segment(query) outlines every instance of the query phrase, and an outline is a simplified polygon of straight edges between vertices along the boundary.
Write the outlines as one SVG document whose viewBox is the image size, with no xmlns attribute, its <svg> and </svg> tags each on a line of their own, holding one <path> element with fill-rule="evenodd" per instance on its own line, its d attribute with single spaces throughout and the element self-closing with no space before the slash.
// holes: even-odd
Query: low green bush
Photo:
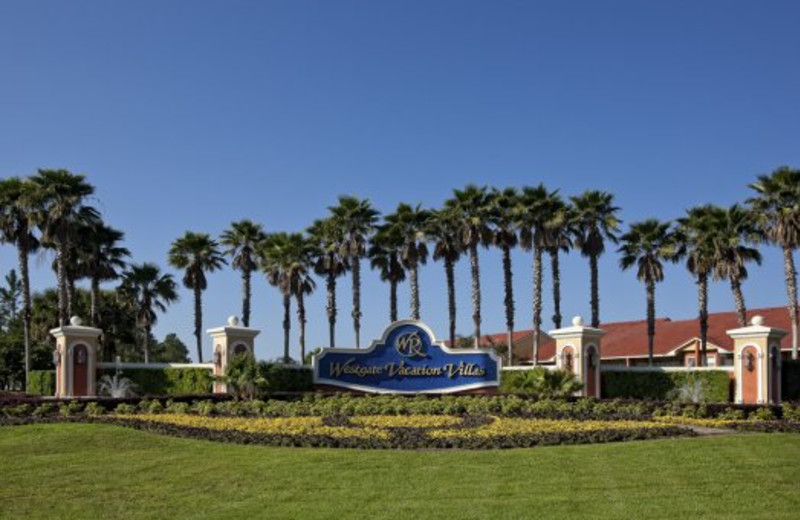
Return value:
<svg viewBox="0 0 800 520">
<path fill-rule="evenodd" d="M 277 392 L 307 392 L 313 390 L 313 373 L 310 367 L 295 367 L 265 362 L 263 361 L 258 363 L 258 370 L 259 374 L 266 382 L 266 389 L 268 393 Z"/>
<path fill-rule="evenodd" d="M 502 371 L 501 377 L 500 390 L 505 393 L 523 394 L 546 398 L 564 398 L 569 397 L 581 390 L 582 386 L 570 373 L 564 370 L 552 370 L 541 367 L 536 367 L 529 370 Z"/>
<path fill-rule="evenodd" d="M 729 372 L 722 370 L 711 371 L 681 372 L 618 372 L 607 371 L 601 372 L 602 394 L 603 398 L 616 398 L 658 400 L 664 400 L 675 394 L 683 386 L 699 381 L 702 387 L 702 400 L 708 402 L 730 402 L 731 398 L 730 391 L 731 383 Z"/>
<path fill-rule="evenodd" d="M 55 396 L 55 370 L 31 370 L 29 374 L 27 389 L 27 394 L 38 396 Z"/>
<path fill-rule="evenodd" d="M 93 417 L 97 417 L 103 415 L 106 411 L 103 406 L 96 402 L 91 402 L 85 405 L 84 412 L 87 416 Z"/>
</svg>

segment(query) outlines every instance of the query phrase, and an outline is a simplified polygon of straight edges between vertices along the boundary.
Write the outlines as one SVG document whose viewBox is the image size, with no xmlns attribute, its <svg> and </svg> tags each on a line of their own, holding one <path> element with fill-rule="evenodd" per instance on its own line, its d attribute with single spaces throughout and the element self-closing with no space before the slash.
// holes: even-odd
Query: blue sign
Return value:
<svg viewBox="0 0 800 520">
<path fill-rule="evenodd" d="M 382 338 L 366 349 L 338 348 L 328 348 L 315 355 L 313 360 L 314 384 L 331 385 L 360 391 L 382 393 L 431 393 L 454 392 L 499 386 L 500 360 L 493 349 L 451 349 L 436 341 L 431 330 L 421 322 L 412 320 L 394 322 L 384 333 Z"/>
</svg>

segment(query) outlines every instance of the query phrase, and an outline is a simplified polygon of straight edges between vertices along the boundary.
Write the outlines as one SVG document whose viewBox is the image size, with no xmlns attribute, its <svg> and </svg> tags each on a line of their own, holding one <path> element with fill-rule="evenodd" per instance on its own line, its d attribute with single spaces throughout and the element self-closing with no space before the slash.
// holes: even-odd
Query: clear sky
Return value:
<svg viewBox="0 0 800 520">
<path fill-rule="evenodd" d="M 142 1 L 4 1 L 0 2 L 0 176 L 27 175 L 42 167 L 62 167 L 85 175 L 97 188 L 96 204 L 110 224 L 123 230 L 135 262 L 153 261 L 165 268 L 168 245 L 188 229 L 218 235 L 231 221 L 251 217 L 270 231 L 304 229 L 343 193 L 366 197 L 386 213 L 401 201 L 437 207 L 456 189 L 470 182 L 501 187 L 544 183 L 568 196 L 591 188 L 612 191 L 627 223 L 649 217 L 676 218 L 692 205 L 710 202 L 726 205 L 749 197 L 748 182 L 782 164 L 800 166 L 800 3 L 793 1 L 545 2 L 523 1 Z M 600 264 L 601 318 L 606 321 L 644 318 L 644 289 L 631 272 L 620 273 L 613 247 Z M 281 299 L 261 277 L 254 284 L 253 325 L 264 330 L 256 345 L 259 358 L 274 358 L 281 352 Z M 241 308 L 239 275 L 228 269 L 210 276 L 205 298 L 204 328 L 218 325 Z M 749 307 L 785 304 L 780 254 L 769 247 L 762 268 L 754 268 L 744 289 Z M 658 316 L 695 317 L 697 292 L 684 267 L 675 265 L 657 291 Z M 500 254 L 481 251 L 485 333 L 504 330 Z M 589 270 L 587 261 L 574 252 L 563 261 L 564 316 L 589 315 Z M 421 272 L 422 317 L 445 337 L 447 320 L 444 274 L 441 264 L 429 263 Z M 364 339 L 378 336 L 388 322 L 388 289 L 372 271 L 364 274 Z M 181 301 L 160 318 L 157 337 L 176 331 L 193 352 L 192 295 L 182 288 Z M 531 327 L 531 255 L 514 254 L 518 329 Z M 309 347 L 326 344 L 324 283 L 309 301 Z M 352 345 L 350 277 L 339 282 L 338 345 Z M 463 260 L 457 272 L 460 333 L 471 333 L 468 265 Z M 717 282 L 711 290 L 710 310 L 732 310 L 733 300 L 726 285 Z M 56 284 L 49 258 L 36 262 L 33 278 L 35 289 Z M 13 248 L 1 246 L 0 271 L 16 266 Z M 407 286 L 400 294 L 401 314 L 408 313 Z M 543 314 L 546 327 L 553 309 L 547 297 Z"/>
</svg>

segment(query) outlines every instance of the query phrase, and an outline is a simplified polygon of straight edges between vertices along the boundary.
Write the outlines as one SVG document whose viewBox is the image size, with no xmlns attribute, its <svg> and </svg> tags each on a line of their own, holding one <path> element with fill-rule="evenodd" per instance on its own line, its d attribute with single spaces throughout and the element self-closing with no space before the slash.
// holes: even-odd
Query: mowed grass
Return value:
<svg viewBox="0 0 800 520">
<path fill-rule="evenodd" d="M 800 507 L 800 435 L 753 434 L 503 451 L 370 451 L 278 448 L 224 444 L 154 435 L 113 425 L 54 424 L 0 428 L 0 517 L 5 518 L 124 518 L 407 519 L 492 519 L 569 518 L 592 519 L 718 518 L 723 519 L 798 518 Z"/>
</svg>

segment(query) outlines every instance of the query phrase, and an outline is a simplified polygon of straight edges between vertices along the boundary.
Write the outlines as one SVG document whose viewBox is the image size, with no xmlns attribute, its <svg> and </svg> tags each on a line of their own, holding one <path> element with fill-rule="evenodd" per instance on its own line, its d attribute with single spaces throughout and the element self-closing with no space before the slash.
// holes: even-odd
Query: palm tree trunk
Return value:
<svg viewBox="0 0 800 520">
<path fill-rule="evenodd" d="M 326 308 L 329 324 L 329 344 L 330 348 L 335 348 L 335 326 L 337 310 L 336 307 L 336 277 L 333 272 L 329 271 L 326 278 L 327 300 Z"/>
<path fill-rule="evenodd" d="M 783 247 L 785 277 L 788 297 L 789 301 L 788 308 L 790 315 L 792 330 L 792 359 L 798 359 L 798 320 L 797 285 L 797 275 L 794 262 L 792 249 L 788 247 Z"/>
<path fill-rule="evenodd" d="M 18 247 L 18 256 L 22 285 L 23 315 L 24 348 L 25 366 L 25 388 L 27 389 L 29 375 L 31 368 L 30 345 L 31 304 L 30 293 L 30 284 L 28 266 L 28 253 L 27 230 L 24 231 L 23 237 L 20 241 Z"/>
<path fill-rule="evenodd" d="M 418 267 L 414 264 L 410 270 L 411 307 L 411 314 L 413 320 L 420 320 L 420 300 L 419 296 L 418 273 Z"/>
<path fill-rule="evenodd" d="M 59 241 L 56 250 L 57 274 L 58 295 L 59 317 L 59 326 L 64 326 L 68 322 L 67 301 L 67 291 L 66 268 L 65 263 L 66 257 L 65 244 Z"/>
<path fill-rule="evenodd" d="M 72 316 L 76 315 L 76 290 L 75 283 L 76 283 L 74 275 L 67 271 L 67 316 L 71 318 Z"/>
<path fill-rule="evenodd" d="M 654 347 L 655 325 L 655 282 L 652 280 L 647 280 L 646 285 L 647 313 L 648 354 L 648 365 L 653 367 L 654 361 Z"/>
<path fill-rule="evenodd" d="M 470 245 L 469 252 L 471 266 L 472 292 L 473 315 L 474 327 L 474 349 L 480 346 L 481 335 L 480 331 L 481 319 L 481 299 L 480 284 L 479 261 L 477 243 Z"/>
<path fill-rule="evenodd" d="M 731 289 L 733 293 L 737 314 L 738 322 L 741 327 L 745 327 L 747 325 L 747 321 L 745 301 L 741 286 L 741 281 L 738 277 L 732 276 L 730 280 Z"/>
<path fill-rule="evenodd" d="M 151 332 L 151 325 L 149 324 L 144 327 L 143 350 L 144 356 L 144 360 L 145 364 L 149 363 L 149 339 Z"/>
<path fill-rule="evenodd" d="M 455 349 L 456 345 L 455 341 L 456 337 L 456 311 L 455 288 L 454 266 L 452 261 L 447 257 L 444 262 L 446 275 L 448 298 L 449 325 L 450 347 Z"/>
<path fill-rule="evenodd" d="M 194 289 L 195 317 L 195 333 L 198 361 L 199 363 L 203 363 L 201 330 L 202 328 L 202 297 L 200 285 L 195 285 Z"/>
<path fill-rule="evenodd" d="M 296 297 L 298 309 L 297 310 L 299 326 L 300 363 L 301 365 L 305 365 L 305 337 L 306 315 L 303 292 L 301 290 L 297 292 Z"/>
<path fill-rule="evenodd" d="M 249 268 L 245 267 L 242 270 L 243 301 L 242 304 L 242 320 L 244 327 L 249 327 L 250 322 L 251 304 L 251 273 Z"/>
<path fill-rule="evenodd" d="M 99 279 L 94 275 L 91 280 L 90 303 L 90 312 L 91 316 L 90 321 L 92 327 L 98 327 L 99 323 L 99 312 L 98 308 L 99 296 L 100 289 L 99 288 Z"/>
<path fill-rule="evenodd" d="M 513 358 L 513 342 L 514 320 L 514 312 L 515 314 L 513 291 L 513 278 L 512 263 L 510 253 L 510 247 L 503 245 L 502 250 L 503 273 L 504 277 L 504 301 L 507 332 L 508 363 L 511 367 Z"/>
<path fill-rule="evenodd" d="M 397 321 L 397 281 L 393 279 L 390 282 L 390 322 L 394 322 Z"/>
<path fill-rule="evenodd" d="M 284 294 L 283 298 L 284 314 L 283 326 L 284 332 L 284 363 L 288 363 L 290 359 L 289 351 L 290 335 L 290 314 L 291 300 L 289 294 Z"/>
<path fill-rule="evenodd" d="M 357 255 L 352 258 L 352 267 L 353 299 L 353 309 L 352 314 L 355 338 L 356 348 L 360 348 L 360 321 L 362 314 L 360 308 L 360 281 L 360 259 Z"/>
<path fill-rule="evenodd" d="M 539 351 L 539 343 L 541 323 L 542 301 L 542 247 L 535 245 L 534 248 L 533 274 L 533 287 L 534 291 L 533 298 L 533 342 L 532 363 L 534 366 L 538 365 Z"/>
<path fill-rule="evenodd" d="M 592 315 L 591 326 L 594 328 L 598 328 L 600 323 L 599 312 L 599 288 L 598 259 L 597 255 L 591 255 L 590 258 L 591 292 L 591 309 Z"/>
<path fill-rule="evenodd" d="M 557 329 L 561 328 L 562 320 L 560 305 L 561 301 L 560 280 L 560 275 L 559 252 L 557 248 L 554 248 L 549 251 L 551 262 L 551 266 L 553 286 L 552 289 L 553 293 L 554 313 L 552 318 L 555 328 Z"/>
<path fill-rule="evenodd" d="M 699 311 L 700 329 L 701 351 L 700 359 L 697 364 L 699 366 L 706 366 L 707 352 L 708 310 L 707 312 L 708 297 L 708 275 L 705 273 L 698 275 L 698 297 Z"/>
</svg>

